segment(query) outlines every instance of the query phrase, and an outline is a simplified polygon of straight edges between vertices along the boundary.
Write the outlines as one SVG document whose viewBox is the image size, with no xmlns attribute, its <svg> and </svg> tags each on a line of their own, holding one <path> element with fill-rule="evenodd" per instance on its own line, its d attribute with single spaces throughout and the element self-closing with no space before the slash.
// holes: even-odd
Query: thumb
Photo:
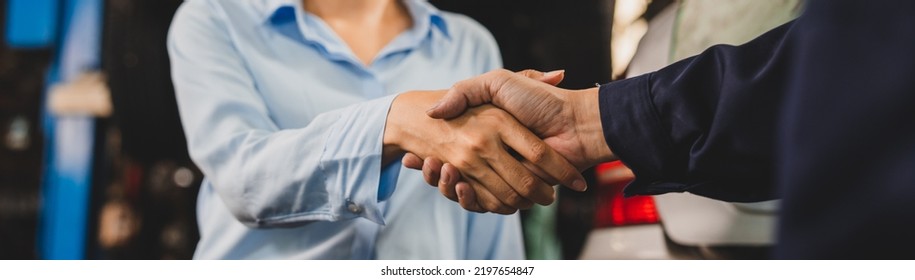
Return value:
<svg viewBox="0 0 915 280">
<path fill-rule="evenodd" d="M 501 84 L 520 75 L 549 84 L 554 86 L 563 80 L 564 76 L 564 70 L 558 70 L 545 73 L 535 70 L 528 69 L 517 73 L 502 69 L 492 71 L 480 76 L 458 82 L 449 89 L 444 97 L 435 105 L 426 112 L 429 117 L 440 119 L 449 119 L 459 116 L 469 107 L 477 106 L 492 102 Z"/>
<path fill-rule="evenodd" d="M 491 103 L 496 90 L 500 87 L 496 85 L 503 83 L 517 74 L 508 70 L 498 69 L 479 76 L 455 83 L 447 92 L 441 100 L 426 112 L 429 117 L 440 119 L 450 119 L 461 115 L 464 111 L 470 107 Z"/>
<path fill-rule="evenodd" d="M 556 70 L 544 73 L 536 70 L 529 69 L 518 72 L 518 73 L 526 77 L 540 81 L 549 84 L 553 86 L 557 86 L 564 78 L 565 70 Z"/>
<path fill-rule="evenodd" d="M 429 109 L 426 112 L 429 117 L 437 119 L 448 119 L 460 116 L 467 108 L 471 105 L 469 99 L 465 94 L 472 94 L 453 87 L 448 90 L 444 97 Z"/>
</svg>

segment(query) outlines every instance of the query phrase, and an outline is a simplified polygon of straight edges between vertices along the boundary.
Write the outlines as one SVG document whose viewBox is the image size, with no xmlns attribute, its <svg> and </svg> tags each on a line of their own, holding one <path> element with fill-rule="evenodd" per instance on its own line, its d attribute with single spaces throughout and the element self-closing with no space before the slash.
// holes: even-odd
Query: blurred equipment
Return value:
<svg viewBox="0 0 915 280">
<path fill-rule="evenodd" d="M 4 2 L 0 1 L 7 10 L 5 23 L 5 37 L 6 45 L 12 48 L 37 49 L 50 47 L 57 37 L 58 19 L 62 2 L 58 0 L 7 0 Z"/>
<path fill-rule="evenodd" d="M 111 121 L 106 128 L 111 136 L 106 144 L 105 161 L 96 164 L 103 174 L 95 184 L 97 205 L 102 205 L 97 211 L 98 222 L 96 235 L 98 242 L 88 258 L 117 259 L 191 259 L 199 237 L 196 221 L 196 195 L 203 176 L 190 160 L 177 110 L 166 48 L 166 39 L 172 16 L 183 1 L 179 0 L 107 0 L 105 6 L 106 10 L 103 45 L 103 68 L 107 76 L 106 85 L 110 92 L 113 111 Z"/>
<path fill-rule="evenodd" d="M 100 0 L 0 0 L 0 91 L 0 259 L 189 259 L 197 241 L 195 210 L 196 191 L 202 177 L 187 155 L 170 79 L 165 40 L 171 18 L 182 1 Z"/>
<path fill-rule="evenodd" d="M 160 160 L 188 161 L 184 133 L 181 127 L 170 74 L 169 60 L 166 48 L 166 38 L 172 17 L 182 0 L 159 0 L 155 1 L 135 0 L 107 0 L 103 49 L 103 67 L 108 77 L 107 81 L 114 107 L 114 124 L 120 131 L 123 138 L 123 153 L 146 166 Z"/>
<path fill-rule="evenodd" d="M 10 15 L 16 11 L 33 8 L 29 5 L 40 5 L 48 1 L 37 1 L 23 0 L 17 1 L 0 1 L 0 64 L 0 138 L 0 210 L 0 259 L 34 259 L 38 257 L 36 242 L 38 231 L 38 219 L 40 203 L 40 184 L 45 145 L 42 131 L 41 112 L 41 98 L 45 72 L 50 60 L 51 52 L 43 40 L 33 40 L 25 37 L 36 35 L 40 37 L 46 35 L 35 30 L 54 26 L 50 23 L 37 22 L 38 19 Z"/>
<path fill-rule="evenodd" d="M 89 115 L 55 115 L 45 112 L 42 117 L 46 124 L 44 130 L 49 142 L 47 149 L 46 170 L 43 177 L 41 224 L 39 238 L 40 257 L 48 259 L 81 259 L 85 257 L 91 206 L 93 151 L 96 146 L 96 119 Z M 55 56 L 45 83 L 50 86 L 72 82 L 86 72 L 98 70 L 100 58 L 102 0 L 70 0 L 61 2 L 63 12 L 59 16 L 64 19 L 61 31 L 58 35 Z"/>
<path fill-rule="evenodd" d="M 89 115 L 97 117 L 106 117 L 111 115 L 112 111 L 109 91 L 106 84 L 104 75 L 98 72 L 92 72 L 88 73 L 84 73 L 69 83 L 55 85 L 50 90 L 48 98 L 48 104 L 49 108 L 53 114 L 58 116 L 73 115 Z"/>
</svg>

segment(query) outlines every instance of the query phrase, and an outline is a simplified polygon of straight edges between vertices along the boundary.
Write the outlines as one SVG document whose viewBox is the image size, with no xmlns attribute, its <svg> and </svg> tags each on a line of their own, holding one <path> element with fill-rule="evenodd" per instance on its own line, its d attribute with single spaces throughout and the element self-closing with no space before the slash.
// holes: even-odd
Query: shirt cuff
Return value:
<svg viewBox="0 0 915 280">
<path fill-rule="evenodd" d="M 635 179 L 624 190 L 625 196 L 659 194 L 671 192 L 681 192 L 686 190 L 688 186 L 684 184 L 663 181 L 666 167 L 665 161 L 669 156 L 673 147 L 668 135 L 665 130 L 654 105 L 650 89 L 651 73 L 602 85 L 599 89 L 599 102 L 602 126 L 606 143 L 610 148 L 635 174 Z"/>
<path fill-rule="evenodd" d="M 402 156 L 396 160 L 392 162 L 385 166 L 381 174 L 380 178 L 377 198 L 378 202 L 382 202 L 388 199 L 393 193 L 396 187 L 396 184 L 398 180 L 401 169 L 402 163 Z"/>
<path fill-rule="evenodd" d="M 341 114 L 340 118 L 332 125 L 320 162 L 325 178 L 330 198 L 331 212 L 337 214 L 341 219 L 362 217 L 384 226 L 383 214 L 379 203 L 393 192 L 397 177 L 386 176 L 382 179 L 382 140 L 388 112 L 396 94 L 354 105 L 349 114 Z M 380 188 L 385 182 L 392 183 Z"/>
</svg>

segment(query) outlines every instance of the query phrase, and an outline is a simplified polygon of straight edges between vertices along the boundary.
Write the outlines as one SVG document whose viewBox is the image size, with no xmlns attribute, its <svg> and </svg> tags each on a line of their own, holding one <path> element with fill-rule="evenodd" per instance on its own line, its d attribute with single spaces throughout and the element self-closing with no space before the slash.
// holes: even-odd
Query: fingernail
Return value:
<svg viewBox="0 0 915 280">
<path fill-rule="evenodd" d="M 573 182 L 573 188 L 582 192 L 587 190 L 587 184 L 582 180 L 578 179 Z"/>
<path fill-rule="evenodd" d="M 441 172 L 440 180 L 439 184 L 441 185 L 445 185 L 449 183 L 450 181 L 450 176 L 448 172 Z"/>
<path fill-rule="evenodd" d="M 544 76 L 548 76 L 557 75 L 564 73 L 565 70 L 553 70 L 555 71 L 551 71 L 544 74 Z"/>
<path fill-rule="evenodd" d="M 442 102 L 443 101 L 438 101 L 438 102 L 434 104 L 431 108 L 426 111 L 426 113 L 429 113 L 435 110 L 440 106 L 441 106 Z"/>
<path fill-rule="evenodd" d="M 466 199 L 463 188 L 457 188 L 456 190 L 459 200 L 463 200 Z"/>
</svg>

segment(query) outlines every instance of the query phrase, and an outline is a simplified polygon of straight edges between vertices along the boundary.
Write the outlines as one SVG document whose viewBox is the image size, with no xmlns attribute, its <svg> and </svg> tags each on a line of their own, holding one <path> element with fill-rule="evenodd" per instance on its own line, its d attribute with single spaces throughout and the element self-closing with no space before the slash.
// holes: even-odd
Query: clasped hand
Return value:
<svg viewBox="0 0 915 280">
<path fill-rule="evenodd" d="M 492 106 L 483 106 L 471 109 L 461 116 L 445 121 L 428 117 L 425 111 L 445 94 L 441 92 L 408 92 L 397 97 L 391 107 L 384 133 L 384 154 L 397 154 L 408 151 L 419 157 L 442 159 L 462 172 L 462 181 L 479 200 L 474 202 L 473 210 L 509 214 L 521 209 L 529 208 L 535 203 L 546 205 L 552 203 L 555 197 L 551 184 L 558 182 L 572 182 L 583 180 L 574 167 L 509 114 Z M 465 189 L 439 188 L 445 196 L 457 201 L 458 192 L 464 193 Z M 545 173 L 529 170 L 522 161 L 529 162 L 533 170 L 540 169 Z"/>
<path fill-rule="evenodd" d="M 561 184 L 583 192 L 587 187 L 580 171 L 597 163 L 614 159 L 603 139 L 599 116 L 596 90 L 573 91 L 554 87 L 562 78 L 563 72 L 542 73 L 530 70 L 515 73 L 505 70 L 496 70 L 481 76 L 459 82 L 447 91 L 411 92 L 398 96 L 392 105 L 384 133 L 384 151 L 386 156 L 407 152 L 403 160 L 405 167 L 423 170 L 424 178 L 430 185 L 437 186 L 442 194 L 470 211 L 508 214 L 531 207 L 535 203 L 547 206 L 555 200 L 555 192 L 552 185 Z"/>
</svg>

